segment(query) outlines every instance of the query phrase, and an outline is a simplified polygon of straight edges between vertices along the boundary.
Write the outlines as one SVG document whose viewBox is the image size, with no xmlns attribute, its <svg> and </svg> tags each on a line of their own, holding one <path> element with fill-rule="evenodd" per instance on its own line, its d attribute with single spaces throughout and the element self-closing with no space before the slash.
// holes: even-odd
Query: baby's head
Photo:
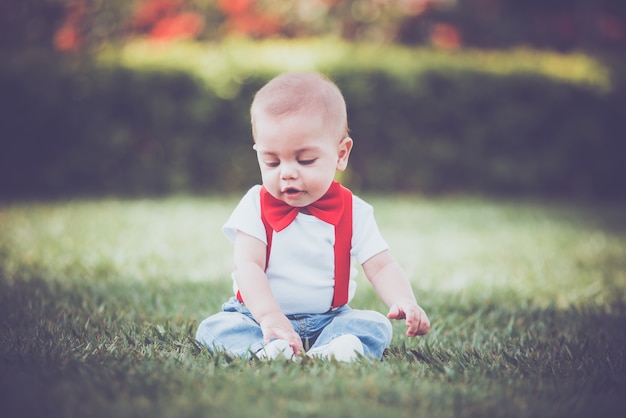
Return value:
<svg viewBox="0 0 626 418">
<path fill-rule="evenodd" d="M 293 206 L 305 206 L 320 198 L 329 188 L 337 170 L 345 170 L 352 145 L 352 139 L 348 137 L 347 113 L 344 98 L 336 85 L 322 75 L 314 73 L 286 73 L 276 77 L 257 92 L 251 107 L 252 130 L 264 184 L 271 194 Z"/>
<path fill-rule="evenodd" d="M 348 129 L 346 105 L 343 97 L 338 87 L 330 80 L 318 73 L 284 73 L 274 78 L 256 93 L 251 108 L 251 118 L 253 133 L 255 135 L 256 120 L 260 117 L 277 118 L 298 113 L 309 116 L 318 115 L 322 117 L 325 125 L 339 140 L 348 136 Z"/>
</svg>

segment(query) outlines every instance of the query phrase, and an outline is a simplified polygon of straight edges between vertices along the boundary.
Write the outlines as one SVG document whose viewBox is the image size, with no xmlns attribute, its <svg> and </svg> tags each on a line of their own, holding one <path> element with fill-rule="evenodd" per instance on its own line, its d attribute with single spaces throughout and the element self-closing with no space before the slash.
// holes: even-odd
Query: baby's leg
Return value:
<svg viewBox="0 0 626 418">
<path fill-rule="evenodd" d="M 392 327 L 390 321 L 383 315 L 375 311 L 348 309 L 339 313 L 324 329 L 320 334 L 313 347 L 318 347 L 329 343 L 334 339 L 342 335 L 347 334 L 355 335 L 361 341 L 364 351 L 364 355 L 381 359 L 384 351 L 390 344 L 392 335 Z"/>
<path fill-rule="evenodd" d="M 200 325 L 196 334 L 196 339 L 213 353 L 217 351 L 224 351 L 236 356 L 247 356 L 252 352 L 256 352 L 264 346 L 263 341 L 263 335 L 259 324 L 247 315 L 237 312 L 221 312 L 206 318 Z"/>
</svg>

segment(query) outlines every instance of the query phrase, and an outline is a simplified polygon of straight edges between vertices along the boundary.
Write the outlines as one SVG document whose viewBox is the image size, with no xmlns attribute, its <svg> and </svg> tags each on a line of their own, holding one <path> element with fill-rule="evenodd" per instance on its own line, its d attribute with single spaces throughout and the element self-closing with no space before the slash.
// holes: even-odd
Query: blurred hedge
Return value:
<svg viewBox="0 0 626 418">
<path fill-rule="evenodd" d="M 345 181 L 359 191 L 395 190 L 431 193 L 460 191 L 490 193 L 604 197 L 626 197 L 625 139 L 623 126 L 626 119 L 626 87 L 602 65 L 582 55 L 559 55 L 526 51 L 487 53 L 476 51 L 446 53 L 386 46 L 360 45 L 325 41 L 234 42 L 217 45 L 136 43 L 120 48 L 108 48 L 89 60 L 74 57 L 64 58 L 34 51 L 1 58 L 0 79 L 0 196 L 103 194 L 151 194 L 241 190 L 260 180 L 251 143 L 248 109 L 254 92 L 273 75 L 286 70 L 319 70 L 328 74 L 341 86 L 347 101 L 355 147 Z"/>
</svg>

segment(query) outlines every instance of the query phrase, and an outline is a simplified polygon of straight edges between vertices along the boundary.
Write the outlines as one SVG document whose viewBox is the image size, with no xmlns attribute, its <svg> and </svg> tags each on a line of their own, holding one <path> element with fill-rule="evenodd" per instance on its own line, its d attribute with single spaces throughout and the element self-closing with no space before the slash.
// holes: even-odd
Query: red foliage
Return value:
<svg viewBox="0 0 626 418">
<path fill-rule="evenodd" d="M 431 6 L 429 0 L 405 0 L 398 2 L 398 7 L 400 11 L 404 14 L 413 16 L 420 15 L 426 11 Z"/>
<path fill-rule="evenodd" d="M 219 0 L 218 4 L 218 8 L 225 14 L 229 16 L 237 16 L 249 14 L 252 12 L 253 6 L 253 0 Z"/>
<path fill-rule="evenodd" d="M 432 44 L 437 47 L 443 49 L 451 50 L 458 49 L 461 45 L 461 37 L 460 33 L 456 27 L 452 25 L 443 23 L 439 23 L 434 25 L 430 35 L 430 39 Z"/>
<path fill-rule="evenodd" d="M 281 28 L 281 22 L 280 18 L 259 12 L 256 8 L 253 0 L 219 0 L 218 7 L 226 17 L 226 21 L 224 26 L 227 32 L 242 35 L 260 36 L 260 37 L 273 35 L 279 32 Z"/>
<path fill-rule="evenodd" d="M 624 39 L 626 32 L 623 22 L 615 16 L 606 15 L 601 18 L 600 23 L 600 29 L 603 35 L 607 38 L 614 41 L 620 41 Z"/>
<path fill-rule="evenodd" d="M 152 27 L 157 21 L 164 17 L 176 12 L 180 6 L 182 2 L 181 0 L 148 0 L 141 3 L 135 10 L 132 16 L 131 20 L 133 27 L 140 29 L 144 29 Z"/>
<path fill-rule="evenodd" d="M 156 23 L 150 32 L 150 37 L 156 39 L 193 38 L 199 35 L 202 31 L 204 27 L 204 19 L 199 14 L 190 12 L 184 13 L 184 12 L 171 17 L 165 17 L 157 21 Z"/>
<path fill-rule="evenodd" d="M 80 26 L 86 14 L 86 9 L 84 0 L 77 0 L 66 5 L 65 16 L 60 28 L 54 33 L 53 44 L 56 49 L 60 51 L 67 52 L 75 51 L 79 49 L 83 43 L 83 39 L 80 32 Z"/>
<path fill-rule="evenodd" d="M 227 31 L 234 34 L 258 36 L 268 36 L 277 33 L 281 27 L 279 19 L 261 15 L 246 15 L 248 14 L 230 17 L 225 25 Z"/>
<path fill-rule="evenodd" d="M 75 27 L 70 25 L 66 25 L 57 30 L 55 33 L 53 41 L 54 46 L 57 50 L 65 52 L 76 51 L 80 47 L 81 43 L 81 37 L 78 31 Z"/>
<path fill-rule="evenodd" d="M 146 0 L 140 4 L 134 12 L 131 19 L 132 27 L 138 32 L 147 34 L 151 39 L 165 40 L 187 38 L 195 38 L 203 31 L 205 22 L 204 17 L 200 14 L 195 12 L 185 11 L 186 5 L 184 0 Z"/>
</svg>

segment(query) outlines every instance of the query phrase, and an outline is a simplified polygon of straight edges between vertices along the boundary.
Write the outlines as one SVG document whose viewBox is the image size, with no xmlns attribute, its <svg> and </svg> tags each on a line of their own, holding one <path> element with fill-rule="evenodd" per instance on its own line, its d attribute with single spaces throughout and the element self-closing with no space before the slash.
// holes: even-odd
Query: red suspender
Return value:
<svg viewBox="0 0 626 418">
<path fill-rule="evenodd" d="M 266 271 L 269 263 L 269 259 L 271 251 L 272 242 L 273 234 L 273 230 L 266 218 L 264 214 L 262 208 L 261 210 L 261 218 L 263 222 L 266 233 L 266 239 L 267 243 L 266 252 L 266 260 L 265 269 Z"/>
<path fill-rule="evenodd" d="M 352 202 L 353 204 L 352 193 L 348 189 L 342 186 L 341 189 L 344 200 L 344 212 L 339 222 L 335 227 L 335 242 L 334 246 L 335 262 L 335 287 L 332 307 L 336 308 L 346 304 L 348 301 L 348 296 L 350 279 L 351 255 L 350 255 L 353 230 L 353 213 Z"/>
<path fill-rule="evenodd" d="M 349 291 L 351 260 L 351 248 L 353 221 L 352 217 L 353 213 L 353 203 L 352 194 L 349 189 L 341 186 L 341 191 L 344 202 L 344 209 L 343 214 L 339 222 L 335 227 L 335 242 L 334 246 L 335 268 L 335 287 L 332 308 L 336 308 L 345 305 L 348 301 Z M 261 209 L 261 216 L 266 232 L 267 245 L 266 256 L 266 263 L 265 270 L 267 268 L 271 251 L 273 232 Z M 238 290 L 237 295 L 238 300 L 244 303 L 240 293 Z"/>
</svg>

